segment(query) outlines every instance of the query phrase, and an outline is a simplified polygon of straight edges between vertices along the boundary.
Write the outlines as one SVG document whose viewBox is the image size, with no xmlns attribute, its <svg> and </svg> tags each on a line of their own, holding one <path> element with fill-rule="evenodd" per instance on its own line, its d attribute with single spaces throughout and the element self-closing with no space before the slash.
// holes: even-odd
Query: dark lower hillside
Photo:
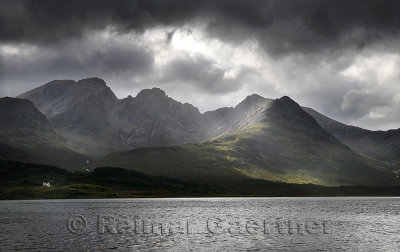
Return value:
<svg viewBox="0 0 400 252">
<path fill-rule="evenodd" d="M 149 176 L 144 174 L 119 168 L 97 168 L 92 172 L 88 173 L 76 172 L 72 172 L 59 168 L 51 166 L 35 164 L 4 160 L 0 160 L 0 199 L 29 199 L 52 198 L 101 198 L 124 197 L 144 197 L 159 196 L 188 195 L 201 193 L 208 194 L 208 187 L 164 177 Z M 43 187 L 42 182 L 50 182 L 51 187 Z"/>
<path fill-rule="evenodd" d="M 143 148 L 110 154 L 95 160 L 97 166 L 116 166 L 152 175 L 166 176 L 189 181 L 210 181 L 217 182 L 228 180 L 259 179 L 278 182 L 298 184 L 317 184 L 326 186 L 385 185 L 398 185 L 394 173 L 386 168 L 384 164 L 360 155 L 354 152 L 334 139 L 320 139 L 318 134 L 312 135 L 275 123 L 258 123 L 227 135 L 221 136 L 199 144 L 188 144 L 171 147 Z"/>
<path fill-rule="evenodd" d="M 310 184 L 293 184 L 272 182 L 258 179 L 224 180 L 219 183 L 194 183 L 158 176 L 151 176 L 141 173 L 118 168 L 96 168 L 92 173 L 84 173 L 72 172 L 56 167 L 12 161 L 0 160 L 0 199 L 43 199 L 66 198 L 118 198 L 141 197 L 206 197 L 229 196 L 354 196 L 400 196 L 400 187 L 376 187 L 370 186 L 336 187 L 327 187 Z M 51 187 L 42 186 L 42 182 L 51 182 Z"/>
<path fill-rule="evenodd" d="M 30 147 L 18 145 L 7 144 L 0 141 L 0 159 L 12 160 L 39 164 L 43 164 L 63 167 L 71 170 L 75 170 L 82 169 L 88 157 L 82 154 L 63 148 L 52 147 L 40 145 L 34 145 Z"/>
<path fill-rule="evenodd" d="M 87 159 L 87 156 L 73 150 L 73 146 L 54 130 L 45 116 L 37 110 L 33 103 L 27 100 L 14 98 L 5 97 L 0 99 L 0 158 L 3 159 L 54 165 L 72 169 L 76 169 L 82 166 Z"/>
</svg>

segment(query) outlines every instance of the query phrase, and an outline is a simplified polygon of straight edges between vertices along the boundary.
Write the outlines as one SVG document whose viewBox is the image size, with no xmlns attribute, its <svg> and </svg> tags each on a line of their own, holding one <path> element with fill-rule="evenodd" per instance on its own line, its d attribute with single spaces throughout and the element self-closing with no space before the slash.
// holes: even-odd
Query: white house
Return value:
<svg viewBox="0 0 400 252">
<path fill-rule="evenodd" d="M 42 181 L 43 186 L 46 187 L 50 187 L 50 185 L 51 187 L 50 182 L 46 182 Z"/>
</svg>

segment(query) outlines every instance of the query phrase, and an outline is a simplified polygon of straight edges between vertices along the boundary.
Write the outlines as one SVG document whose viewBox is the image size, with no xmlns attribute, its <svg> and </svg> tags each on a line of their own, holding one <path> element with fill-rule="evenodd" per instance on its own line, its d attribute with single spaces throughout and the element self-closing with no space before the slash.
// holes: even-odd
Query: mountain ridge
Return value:
<svg viewBox="0 0 400 252">
<path fill-rule="evenodd" d="M 224 108 L 218 111 L 210 111 L 202 113 L 191 104 L 179 102 L 166 95 L 165 91 L 159 88 L 143 89 L 135 97 L 129 96 L 119 100 L 104 81 L 98 78 L 89 78 L 77 81 L 67 80 L 52 81 L 16 97 L 31 100 L 37 107 L 49 120 L 56 130 L 66 137 L 73 143 L 82 147 L 88 155 L 101 155 L 113 151 L 142 147 L 161 146 L 169 146 L 178 144 L 200 142 L 212 137 L 231 132 L 252 123 L 252 116 L 247 110 L 251 107 L 263 102 L 272 101 L 255 94 L 248 96 L 234 108 Z M 219 121 L 221 110 L 226 111 L 227 121 Z M 96 119 L 93 115 L 100 115 Z M 116 141 L 119 137 L 120 141 Z"/>
<path fill-rule="evenodd" d="M 238 179 L 247 177 L 289 183 L 310 183 L 333 186 L 367 184 L 379 185 L 395 183 L 393 174 L 383 162 L 362 155 L 354 151 L 326 128 L 313 116 L 288 96 L 275 99 L 268 99 L 256 94 L 250 95 L 234 107 L 228 107 L 202 113 L 193 105 L 176 101 L 159 88 L 143 89 L 135 97 L 129 96 L 123 99 L 118 99 L 104 81 L 95 77 L 78 81 L 54 81 L 18 96 L 32 101 L 48 117 L 52 126 L 69 141 L 93 157 L 95 166 L 115 166 L 152 174 L 190 180 L 215 180 Z"/>
<path fill-rule="evenodd" d="M 365 155 L 369 156 L 386 163 L 390 166 L 395 166 L 400 160 L 400 129 L 393 129 L 386 131 L 373 131 L 354 126 L 344 124 L 334 120 L 310 108 L 304 108 L 304 110 L 316 119 L 320 125 L 333 135 L 353 149 Z"/>
<path fill-rule="evenodd" d="M 221 135 L 198 144 L 187 144 L 174 147 L 140 148 L 128 151 L 112 153 L 100 158 L 95 161 L 100 166 L 109 166 L 113 164 L 123 168 L 135 170 L 157 176 L 167 176 L 179 179 L 199 181 L 212 181 L 239 180 L 247 177 L 281 182 L 303 184 L 311 183 L 330 186 L 364 184 L 393 184 L 393 174 L 379 162 L 360 156 L 319 126 L 311 116 L 303 111 L 303 117 L 298 117 L 293 120 L 306 125 L 312 124 L 315 128 L 308 130 L 303 130 L 307 127 L 292 127 L 293 119 L 289 118 L 280 119 L 275 113 L 281 109 L 281 105 L 287 102 L 297 107 L 289 107 L 295 111 L 302 108 L 296 103 L 285 98 L 281 101 L 277 101 L 275 106 L 269 106 L 265 111 L 265 116 L 257 122 L 228 134 Z M 288 121 L 283 125 L 282 120 Z"/>
</svg>

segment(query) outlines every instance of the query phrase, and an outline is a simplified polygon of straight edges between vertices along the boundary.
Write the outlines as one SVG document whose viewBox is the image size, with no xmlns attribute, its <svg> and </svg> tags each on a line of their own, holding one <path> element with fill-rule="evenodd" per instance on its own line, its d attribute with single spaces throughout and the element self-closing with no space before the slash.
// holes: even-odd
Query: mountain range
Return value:
<svg viewBox="0 0 400 252">
<path fill-rule="evenodd" d="M 136 97 L 129 96 L 124 99 L 118 99 L 104 81 L 98 78 L 91 78 L 78 81 L 68 80 L 56 80 L 22 94 L 15 98 L 0 98 L 0 158 L 56 165 L 66 168 L 80 170 L 89 159 L 93 166 L 121 167 L 153 175 L 159 175 L 193 181 L 213 181 L 217 182 L 250 178 L 300 184 L 309 183 L 332 186 L 343 185 L 397 185 L 395 172 L 400 162 L 400 130 L 380 131 L 371 131 L 343 124 L 327 117 L 310 108 L 302 107 L 287 96 L 276 99 L 270 99 L 254 94 L 247 97 L 235 107 L 228 107 L 202 113 L 192 105 L 175 101 L 159 88 L 145 89 L 139 92 Z"/>
</svg>

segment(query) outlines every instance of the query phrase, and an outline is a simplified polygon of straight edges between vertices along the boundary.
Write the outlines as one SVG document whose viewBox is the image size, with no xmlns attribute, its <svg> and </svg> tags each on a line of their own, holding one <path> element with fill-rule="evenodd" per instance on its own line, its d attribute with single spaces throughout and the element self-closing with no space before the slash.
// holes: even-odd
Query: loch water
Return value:
<svg viewBox="0 0 400 252">
<path fill-rule="evenodd" d="M 68 200 L 30 200 L 0 201 L 0 251 L 400 251 L 400 198 L 378 197 L 322 197 L 320 198 L 186 198 L 164 199 L 90 199 Z"/>
</svg>

